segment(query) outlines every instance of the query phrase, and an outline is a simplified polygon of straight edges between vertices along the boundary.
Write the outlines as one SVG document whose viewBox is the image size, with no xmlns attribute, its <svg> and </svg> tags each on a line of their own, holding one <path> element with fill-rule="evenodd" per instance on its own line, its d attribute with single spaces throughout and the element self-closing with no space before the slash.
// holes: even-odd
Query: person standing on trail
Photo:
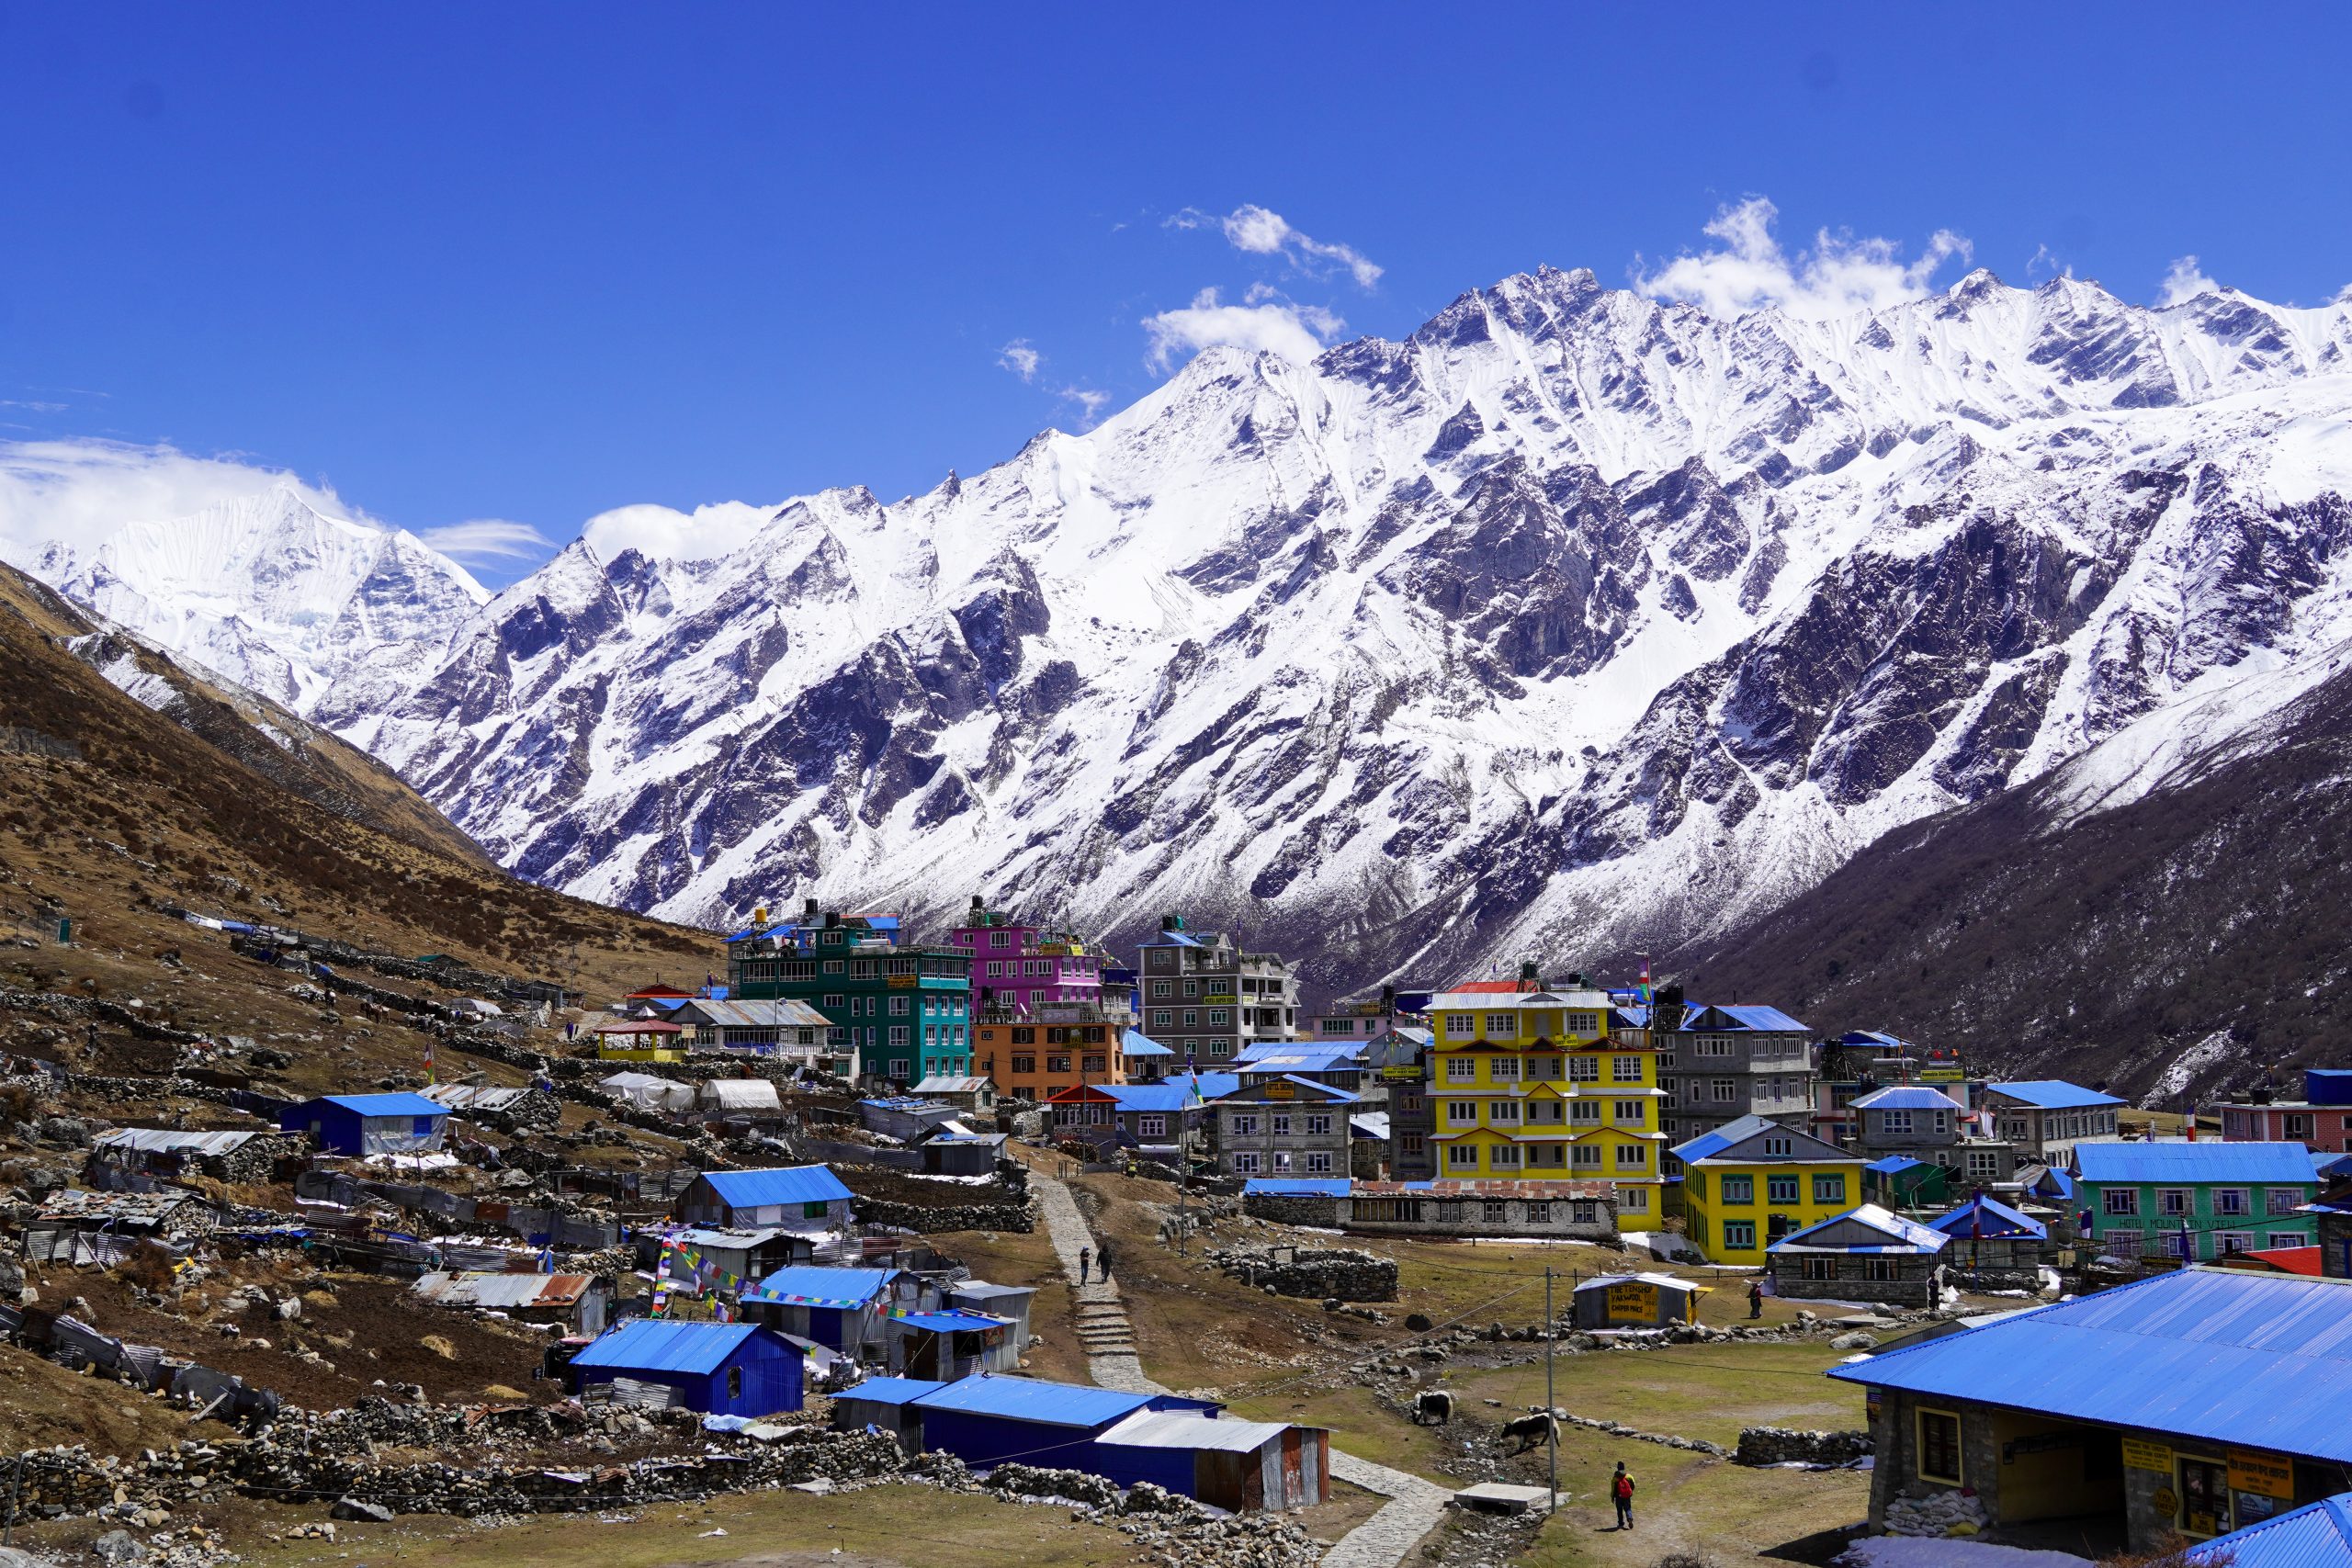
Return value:
<svg viewBox="0 0 2352 1568">
<path fill-rule="evenodd" d="M 1092 1254 L 1091 1248 L 1082 1246 L 1079 1251 L 1079 1282 L 1081 1286 L 1088 1282 L 1088 1274 Z"/>
<path fill-rule="evenodd" d="M 1752 1280 L 1748 1291 L 1749 1319 L 1753 1320 L 1760 1318 L 1763 1300 L 1763 1295 L 1760 1280 Z"/>
<path fill-rule="evenodd" d="M 1610 1490 L 1615 1510 L 1617 1529 L 1630 1531 L 1633 1528 L 1633 1501 L 1635 1486 L 1623 1461 L 1618 1461 L 1611 1482 Z"/>
<path fill-rule="evenodd" d="M 1097 1252 L 1095 1261 L 1097 1276 L 1102 1282 L 1109 1282 L 1112 1278 L 1112 1260 L 1107 1245 L 1102 1245 Z"/>
</svg>

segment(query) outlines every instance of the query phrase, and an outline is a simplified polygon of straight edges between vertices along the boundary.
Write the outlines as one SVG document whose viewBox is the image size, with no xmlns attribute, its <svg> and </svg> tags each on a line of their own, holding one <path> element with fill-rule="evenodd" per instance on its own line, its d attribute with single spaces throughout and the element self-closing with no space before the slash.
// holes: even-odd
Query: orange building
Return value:
<svg viewBox="0 0 2352 1568">
<path fill-rule="evenodd" d="M 1019 1016 L 1008 1010 L 982 1009 L 972 1024 L 974 1066 L 994 1082 L 999 1096 L 1041 1102 L 1057 1090 L 1082 1085 L 1126 1083 L 1130 1070 L 1124 1040 L 1132 1023 L 1132 1013 L 1086 1003 L 1046 1003 Z"/>
</svg>

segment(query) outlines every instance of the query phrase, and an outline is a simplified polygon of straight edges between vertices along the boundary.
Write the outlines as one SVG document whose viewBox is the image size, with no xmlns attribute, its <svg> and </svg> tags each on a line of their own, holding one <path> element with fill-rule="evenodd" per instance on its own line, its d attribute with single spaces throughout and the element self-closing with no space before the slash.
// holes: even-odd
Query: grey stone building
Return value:
<svg viewBox="0 0 2352 1568">
<path fill-rule="evenodd" d="M 1223 933 L 1189 929 L 1182 916 L 1163 916 L 1159 931 L 1141 944 L 1139 990 L 1144 1032 L 1204 1070 L 1223 1070 L 1253 1043 L 1293 1041 L 1298 1021 L 1297 981 L 1293 966 L 1275 954 L 1246 952 Z"/>
<path fill-rule="evenodd" d="M 1951 1174 L 1945 1190 L 1957 1193 L 1978 1188 L 2013 1183 L 2018 1164 L 2016 1146 L 2006 1140 L 1971 1136 L 1973 1123 L 1954 1100 L 1939 1089 L 1924 1085 L 1898 1085 L 1877 1089 L 1852 1101 L 1858 1133 L 1857 1146 L 1873 1157 L 1897 1154 L 1942 1167 Z"/>
<path fill-rule="evenodd" d="M 1219 1162 L 1226 1175 L 1239 1177 L 1290 1177 L 1344 1179 L 1350 1173 L 1350 1115 L 1359 1103 L 1356 1095 L 1306 1079 L 1284 1077 L 1245 1087 L 1217 1100 L 1209 1107 L 1215 1120 Z"/>
<path fill-rule="evenodd" d="M 1662 1129 L 1673 1143 L 1695 1137 L 1748 1115 L 1758 1115 L 1801 1131 L 1809 1130 L 1815 1105 L 1816 1071 L 1810 1032 L 1805 1025 L 1773 1008 L 1765 1006 L 1679 1005 L 1661 997 L 1651 1018 L 1651 1043 L 1659 1052 L 1657 1075 L 1667 1096 L 1662 1111 Z"/>
<path fill-rule="evenodd" d="M 1428 1028 L 1399 1026 L 1366 1043 L 1362 1058 L 1369 1080 L 1381 1084 L 1386 1094 L 1389 1134 L 1387 1161 L 1390 1175 L 1399 1181 L 1433 1179 L 1438 1174 L 1432 1137 L 1436 1129 L 1436 1107 L 1430 1092 L 1433 1036 Z"/>
</svg>

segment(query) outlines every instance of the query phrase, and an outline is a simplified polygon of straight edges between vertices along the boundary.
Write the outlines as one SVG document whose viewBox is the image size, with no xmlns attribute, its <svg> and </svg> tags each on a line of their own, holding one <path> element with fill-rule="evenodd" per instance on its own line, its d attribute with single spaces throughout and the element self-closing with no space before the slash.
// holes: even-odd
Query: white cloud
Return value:
<svg viewBox="0 0 2352 1568">
<path fill-rule="evenodd" d="M 23 561 L 50 541 L 68 540 L 85 551 L 128 524 L 183 517 L 218 503 L 283 486 L 292 489 L 325 515 L 380 525 L 323 486 L 306 483 L 289 473 L 234 457 L 202 457 L 165 446 L 141 446 L 86 438 L 0 443 L 0 557 Z"/>
<path fill-rule="evenodd" d="M 1098 422 L 1102 411 L 1113 399 L 1108 391 L 1072 385 L 1060 389 L 1056 395 L 1060 400 L 1076 404 L 1080 412 L 1081 429 L 1090 429 Z"/>
<path fill-rule="evenodd" d="M 2341 304 L 2352 304 L 2352 283 L 2348 283 L 2333 297 L 2331 303 Z"/>
<path fill-rule="evenodd" d="M 1320 307 L 1269 302 L 1248 305 L 1221 304 L 1216 288 L 1201 289 L 1188 308 L 1160 312 L 1143 321 L 1149 338 L 1148 363 L 1164 372 L 1188 354 L 1219 344 L 1255 352 L 1273 352 L 1300 364 L 1311 362 L 1346 325 L 1338 316 Z"/>
<path fill-rule="evenodd" d="M 1296 229 L 1279 214 L 1257 204 L 1246 204 L 1221 217 L 1189 208 L 1166 220 L 1169 226 L 1188 229 L 1216 226 L 1232 245 L 1245 253 L 1282 256 L 1303 272 L 1318 273 L 1335 265 L 1346 268 L 1360 288 L 1370 290 L 1385 270 L 1351 246 L 1342 243 L 1318 242 Z"/>
<path fill-rule="evenodd" d="M 523 523 L 499 519 L 480 519 L 420 530 L 416 536 L 429 547 L 452 558 L 467 564 L 528 558 L 547 553 L 556 545 L 534 526 Z"/>
<path fill-rule="evenodd" d="M 1788 252 L 1772 232 L 1778 209 L 1767 198 L 1755 197 L 1721 209 L 1703 231 L 1722 245 L 1697 254 L 1686 253 L 1645 276 L 1637 257 L 1633 282 L 1636 290 L 1653 299 L 1691 303 L 1713 315 L 1726 317 L 1769 308 L 1815 319 L 1886 307 L 1926 295 L 1931 276 L 1948 259 L 1971 257 L 1971 242 L 1949 230 L 1938 230 L 1919 256 L 1905 262 L 1895 242 L 1817 231 L 1811 251 Z"/>
<path fill-rule="evenodd" d="M 1041 362 L 1041 355 L 1025 338 L 1017 338 L 1007 344 L 1001 351 L 997 362 L 1001 367 L 1010 370 L 1024 382 L 1033 380 Z"/>
<path fill-rule="evenodd" d="M 2219 291 L 2219 284 L 2200 270 L 2199 257 L 2192 254 L 2175 259 L 2159 284 L 2158 304 L 2160 308 L 2168 308 L 2181 304 L 2201 294 Z"/>
<path fill-rule="evenodd" d="M 588 520 L 582 536 L 600 558 L 608 561 L 630 547 L 655 559 L 684 560 L 717 558 L 742 547 L 774 514 L 778 508 L 735 502 L 699 505 L 690 513 L 658 503 L 639 503 L 608 510 Z"/>
</svg>

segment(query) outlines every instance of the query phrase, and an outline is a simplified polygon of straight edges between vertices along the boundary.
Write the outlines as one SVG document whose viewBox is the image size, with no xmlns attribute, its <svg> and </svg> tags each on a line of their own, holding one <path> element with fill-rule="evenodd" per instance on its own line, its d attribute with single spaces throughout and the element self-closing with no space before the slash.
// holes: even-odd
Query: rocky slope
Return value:
<svg viewBox="0 0 2352 1568">
<path fill-rule="evenodd" d="M 1463 297 L 1407 341 L 1360 340 L 1305 366 L 1215 349 L 1088 435 L 1042 434 L 999 468 L 888 505 L 859 489 L 792 501 L 719 556 L 663 561 L 584 539 L 484 605 L 388 618 L 412 678 L 332 677 L 297 700 L 396 767 L 506 865 L 577 893 L 694 921 L 803 894 L 941 911 L 978 890 L 1054 907 L 1114 939 L 1177 907 L 1309 957 L 1318 991 L 1540 952 L 1568 959 L 1699 946 L 1800 897 L 1890 829 L 1997 796 L 2218 686 L 2320 658 L 2342 636 L 2352 480 L 2352 309 L 2286 310 L 2224 291 L 2145 310 L 2070 278 L 2022 291 L 1978 272 L 1937 297 L 1826 323 L 1761 312 L 1725 321 L 1549 269 Z"/>
</svg>

